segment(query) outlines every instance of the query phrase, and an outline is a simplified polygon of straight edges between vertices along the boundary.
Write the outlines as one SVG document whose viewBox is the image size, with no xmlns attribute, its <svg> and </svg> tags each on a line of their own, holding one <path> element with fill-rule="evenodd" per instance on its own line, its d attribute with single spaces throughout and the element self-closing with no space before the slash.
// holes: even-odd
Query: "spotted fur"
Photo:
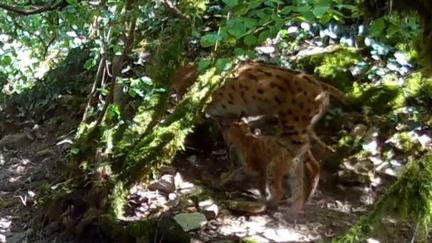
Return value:
<svg viewBox="0 0 432 243">
<path fill-rule="evenodd" d="M 279 144 L 277 140 L 271 137 L 257 138 L 250 132 L 247 124 L 242 122 L 235 122 L 223 131 L 223 135 L 226 142 L 234 147 L 243 163 L 244 166 L 239 168 L 242 172 L 257 176 L 259 180 L 259 188 L 261 193 L 265 194 L 268 185 L 269 191 L 268 201 L 273 202 L 279 201 L 284 196 L 285 192 L 283 185 L 283 179 L 285 175 L 290 173 L 297 163 L 293 159 L 293 155 L 286 149 Z M 238 175 L 239 170 L 236 170 L 226 178 L 225 178 L 223 183 L 226 183 L 234 177 Z"/>
<path fill-rule="evenodd" d="M 229 119 L 236 120 L 243 116 L 251 116 L 268 115 L 275 116 L 279 120 L 280 132 L 272 135 L 278 138 L 281 144 L 294 153 L 296 158 L 300 158 L 310 149 L 309 147 L 311 138 L 317 138 L 313 130 L 314 124 L 322 117 L 329 103 L 329 95 L 334 96 L 346 104 L 346 98 L 344 94 L 333 86 L 324 83 L 317 80 L 311 76 L 302 72 L 284 69 L 276 66 L 253 62 L 247 62 L 240 65 L 237 69 L 234 78 L 227 80 L 223 86 L 212 95 L 212 100 L 206 108 L 206 112 L 217 119 Z"/>
</svg>

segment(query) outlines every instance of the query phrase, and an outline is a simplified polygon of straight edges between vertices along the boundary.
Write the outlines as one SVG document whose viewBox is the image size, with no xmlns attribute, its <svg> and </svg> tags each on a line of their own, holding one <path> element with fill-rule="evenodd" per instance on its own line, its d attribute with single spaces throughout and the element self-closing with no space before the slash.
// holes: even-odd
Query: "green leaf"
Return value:
<svg viewBox="0 0 432 243">
<path fill-rule="evenodd" d="M 241 9 L 236 10 L 236 15 L 241 16 L 242 16 L 249 12 L 250 8 L 247 4 L 246 6 L 239 8 Z"/>
<path fill-rule="evenodd" d="M 332 2 L 332 0 L 320 0 L 314 7 L 312 10 L 312 12 L 316 18 L 320 18 L 326 13 L 327 13 L 331 6 Z"/>
<path fill-rule="evenodd" d="M 386 26 L 383 18 L 379 18 L 379 19 L 374 20 L 371 25 L 371 33 L 375 36 L 381 36 L 385 33 L 384 32 Z"/>
<path fill-rule="evenodd" d="M 227 32 L 231 35 L 237 38 L 239 38 L 243 36 L 243 35 L 247 33 L 247 28 L 243 21 L 239 18 L 235 18 L 227 22 Z"/>
<path fill-rule="evenodd" d="M 215 65 L 217 72 L 222 72 L 226 70 L 232 66 L 232 64 L 230 60 L 231 59 L 225 58 L 218 58 L 216 61 Z"/>
<path fill-rule="evenodd" d="M 235 48 L 234 50 L 234 54 L 237 56 L 246 56 L 250 58 L 254 58 L 256 57 L 256 53 L 254 51 L 242 49 L 243 48 Z"/>
<path fill-rule="evenodd" d="M 72 155 L 77 155 L 79 153 L 80 149 L 78 148 L 72 148 L 71 147 L 70 152 Z"/>
<path fill-rule="evenodd" d="M 96 61 L 94 58 L 90 58 L 92 59 L 88 59 L 84 64 L 84 67 L 88 70 L 93 69 L 91 68 L 95 67 L 96 63 Z"/>
<path fill-rule="evenodd" d="M 264 2 L 266 1 L 264 0 L 251 0 L 250 2 L 249 0 L 249 5 L 250 9 L 253 9 L 258 7 L 259 6 Z"/>
<path fill-rule="evenodd" d="M 262 32 L 261 32 L 258 37 L 258 41 L 256 42 L 261 43 L 271 37 L 272 35 L 270 30 L 266 30 Z"/>
<path fill-rule="evenodd" d="M 201 60 L 200 62 L 199 60 L 198 67 L 198 71 L 201 72 L 205 70 L 211 65 L 211 61 L 209 60 Z"/>
<path fill-rule="evenodd" d="M 246 17 L 243 17 L 240 19 L 245 28 L 250 29 L 258 27 L 256 26 L 257 24 L 257 20 L 254 20 L 256 19 Z"/>
<path fill-rule="evenodd" d="M 211 47 L 215 45 L 220 39 L 220 36 L 217 34 L 213 33 L 211 34 L 207 34 L 203 36 L 200 40 L 200 42 L 201 46 L 206 48 L 207 47 Z"/>
<path fill-rule="evenodd" d="M 78 0 L 66 0 L 66 2 L 70 5 L 78 5 Z"/>
<path fill-rule="evenodd" d="M 121 114 L 120 109 L 118 105 L 111 105 L 108 109 L 107 114 L 107 118 L 111 120 L 115 118 L 116 118 L 120 117 Z"/>
<path fill-rule="evenodd" d="M 1 59 L 1 63 L 5 66 L 9 66 L 12 62 L 12 60 L 11 56 L 5 56 Z"/>
<path fill-rule="evenodd" d="M 238 6 L 238 0 L 223 0 L 223 1 L 228 7 L 232 8 L 236 6 L 237 4 Z"/>
<path fill-rule="evenodd" d="M 257 38 L 255 36 L 251 35 L 248 35 L 244 37 L 243 42 L 248 46 L 255 46 L 257 42 Z"/>
<path fill-rule="evenodd" d="M 282 9 L 280 12 L 281 14 L 286 15 L 291 14 L 289 13 L 293 12 L 294 8 L 293 6 L 287 6 L 283 8 Z"/>
</svg>

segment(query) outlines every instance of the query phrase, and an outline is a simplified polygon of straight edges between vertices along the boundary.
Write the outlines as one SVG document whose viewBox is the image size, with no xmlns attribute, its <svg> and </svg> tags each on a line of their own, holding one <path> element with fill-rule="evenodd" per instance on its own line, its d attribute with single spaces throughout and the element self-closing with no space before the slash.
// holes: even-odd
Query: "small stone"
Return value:
<svg viewBox="0 0 432 243">
<path fill-rule="evenodd" d="M 201 207 L 200 205 L 201 211 L 205 216 L 206 216 L 207 220 L 211 220 L 217 218 L 217 217 L 219 214 L 219 207 L 215 204 L 211 204 L 213 205 L 208 205 Z"/>
<path fill-rule="evenodd" d="M 224 201 L 225 205 L 231 210 L 239 212 L 245 212 L 255 214 L 261 213 L 265 211 L 266 209 L 266 204 L 261 202 L 251 201 L 241 201 L 228 200 Z"/>
<path fill-rule="evenodd" d="M 168 174 L 164 175 L 158 180 L 150 183 L 148 187 L 149 190 L 154 191 L 158 191 L 163 192 L 167 194 L 171 193 L 175 191 L 174 177 L 171 175 Z"/>
<path fill-rule="evenodd" d="M 171 193 L 168 195 L 168 199 L 170 200 L 174 200 L 177 199 L 177 195 L 175 193 Z"/>
<path fill-rule="evenodd" d="M 208 200 L 201 201 L 198 203 L 200 208 L 207 206 L 210 206 L 214 204 L 214 201 L 212 199 L 208 199 Z"/>
</svg>

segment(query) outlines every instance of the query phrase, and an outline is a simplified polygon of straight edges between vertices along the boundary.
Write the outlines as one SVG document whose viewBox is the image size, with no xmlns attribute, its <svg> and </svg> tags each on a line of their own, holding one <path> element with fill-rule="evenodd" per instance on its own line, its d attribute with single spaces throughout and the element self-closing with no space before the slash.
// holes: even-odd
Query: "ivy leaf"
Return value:
<svg viewBox="0 0 432 243">
<path fill-rule="evenodd" d="M 244 37 L 243 42 L 248 46 L 252 46 L 256 45 L 257 41 L 257 38 L 255 36 L 251 35 L 248 35 Z"/>
<path fill-rule="evenodd" d="M 238 0 L 223 0 L 223 1 L 228 7 L 232 8 L 236 6 L 237 4 L 238 6 Z"/>
<path fill-rule="evenodd" d="M 213 33 L 211 34 L 207 34 L 203 36 L 200 40 L 200 42 L 201 46 L 205 48 L 207 47 L 211 47 L 215 45 L 220 39 L 220 36 L 217 34 Z"/>
</svg>

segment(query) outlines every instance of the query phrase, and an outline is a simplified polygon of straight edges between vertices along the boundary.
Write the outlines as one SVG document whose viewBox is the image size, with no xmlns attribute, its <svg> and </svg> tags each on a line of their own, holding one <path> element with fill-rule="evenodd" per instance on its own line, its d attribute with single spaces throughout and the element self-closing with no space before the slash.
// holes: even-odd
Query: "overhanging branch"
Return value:
<svg viewBox="0 0 432 243">
<path fill-rule="evenodd" d="M 0 9 L 2 9 L 21 15 L 32 15 L 41 13 L 58 9 L 67 5 L 67 2 L 63 0 L 58 0 L 58 1 L 51 5 L 49 5 L 34 7 L 27 9 L 23 9 L 8 5 L 0 2 Z"/>
</svg>

